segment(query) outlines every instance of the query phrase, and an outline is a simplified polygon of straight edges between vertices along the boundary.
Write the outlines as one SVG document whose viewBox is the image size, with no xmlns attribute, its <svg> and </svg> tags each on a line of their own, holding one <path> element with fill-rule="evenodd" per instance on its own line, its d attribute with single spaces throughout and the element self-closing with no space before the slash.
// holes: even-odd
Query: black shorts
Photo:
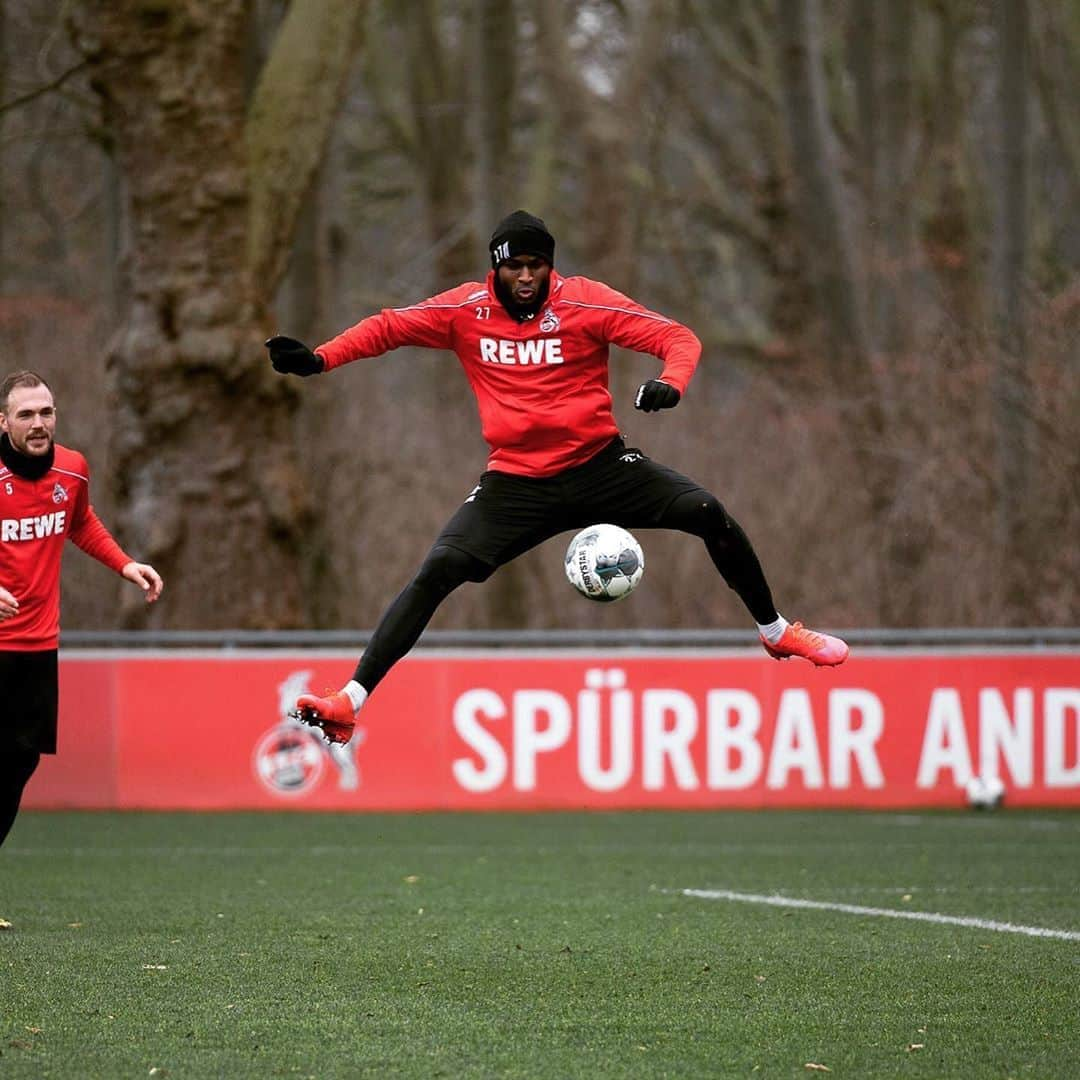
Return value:
<svg viewBox="0 0 1080 1080">
<path fill-rule="evenodd" d="M 58 702 L 58 650 L 40 651 L 0 651 L 0 733 L 0 751 L 13 744 L 27 751 L 48 754 L 56 753 Z"/>
<path fill-rule="evenodd" d="M 629 529 L 657 527 L 666 509 L 683 493 L 705 493 L 698 484 L 671 469 L 650 460 L 639 450 L 629 447 L 620 436 L 583 464 L 549 477 L 532 478 L 495 471 L 486 472 L 436 540 L 435 546 L 443 545 L 466 552 L 491 567 L 492 571 L 560 532 L 580 529 L 596 523 L 612 523 Z"/>
</svg>

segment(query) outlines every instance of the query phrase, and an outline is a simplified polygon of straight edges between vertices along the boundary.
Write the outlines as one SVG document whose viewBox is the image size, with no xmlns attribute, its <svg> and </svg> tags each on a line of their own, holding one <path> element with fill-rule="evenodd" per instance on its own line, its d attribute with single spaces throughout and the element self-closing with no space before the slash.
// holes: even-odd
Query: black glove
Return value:
<svg viewBox="0 0 1080 1080">
<path fill-rule="evenodd" d="M 324 365 L 323 359 L 298 340 L 284 336 L 273 336 L 264 343 L 269 350 L 271 363 L 275 371 L 282 373 L 290 373 L 306 377 L 323 371 Z"/>
<path fill-rule="evenodd" d="M 676 388 L 657 379 L 653 379 L 645 383 L 639 388 L 635 400 L 635 408 L 647 412 L 656 411 L 675 407 L 681 399 L 681 394 Z"/>
</svg>

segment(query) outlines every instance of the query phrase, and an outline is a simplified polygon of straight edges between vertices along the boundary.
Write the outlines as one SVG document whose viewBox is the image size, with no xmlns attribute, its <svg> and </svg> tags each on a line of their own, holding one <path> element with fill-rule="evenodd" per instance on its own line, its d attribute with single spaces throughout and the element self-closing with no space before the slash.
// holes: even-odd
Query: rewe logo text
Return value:
<svg viewBox="0 0 1080 1080">
<path fill-rule="evenodd" d="M 506 365 L 517 365 L 562 364 L 564 361 L 561 338 L 550 338 L 516 341 L 487 338 L 480 338 L 479 343 L 482 362 Z"/>
<path fill-rule="evenodd" d="M 67 511 L 59 511 L 38 516 L 0 520 L 0 541 L 7 542 L 28 541 L 62 533 L 65 527 Z"/>
</svg>

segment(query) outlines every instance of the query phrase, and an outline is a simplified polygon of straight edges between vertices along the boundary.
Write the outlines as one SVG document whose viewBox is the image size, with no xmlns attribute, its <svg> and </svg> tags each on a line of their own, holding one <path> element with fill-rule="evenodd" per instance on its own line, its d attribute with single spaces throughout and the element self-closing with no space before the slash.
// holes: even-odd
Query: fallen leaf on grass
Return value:
<svg viewBox="0 0 1080 1080">
<path fill-rule="evenodd" d="M 411 884 L 415 884 L 420 880 L 419 876 L 414 874 L 410 874 L 403 879 L 405 883 Z"/>
<path fill-rule="evenodd" d="M 831 1072 L 831 1069 L 826 1065 L 818 1063 L 807 1062 L 804 1067 L 808 1070 L 814 1071 Z"/>
<path fill-rule="evenodd" d="M 68 928 L 81 928 L 84 924 L 81 922 L 72 922 L 67 924 Z"/>
<path fill-rule="evenodd" d="M 167 966 L 162 964 L 142 964 L 142 970 L 167 970 Z"/>
<path fill-rule="evenodd" d="M 38 1026 L 26 1026 L 25 1030 L 32 1034 L 38 1034 L 42 1033 L 43 1029 Z"/>
<path fill-rule="evenodd" d="M 13 924 L 9 921 L 5 919 L 0 918 L 0 930 L 8 930 L 13 928 Z"/>
<path fill-rule="evenodd" d="M 924 1048 L 926 1044 L 920 1043 L 913 1043 L 906 1046 L 906 1051 L 909 1052 L 920 1050 Z"/>
</svg>

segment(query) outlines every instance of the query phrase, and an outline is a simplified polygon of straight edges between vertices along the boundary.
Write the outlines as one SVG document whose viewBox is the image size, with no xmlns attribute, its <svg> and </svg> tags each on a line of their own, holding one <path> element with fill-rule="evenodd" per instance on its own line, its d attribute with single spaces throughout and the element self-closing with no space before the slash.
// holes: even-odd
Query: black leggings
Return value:
<svg viewBox="0 0 1080 1080">
<path fill-rule="evenodd" d="M 764 625 L 775 620 L 777 615 L 770 589 L 757 556 L 744 531 L 713 495 L 700 491 L 680 494 L 662 515 L 658 527 L 686 532 L 702 539 L 715 566 L 730 588 L 736 592 L 756 622 Z"/>
<path fill-rule="evenodd" d="M 0 753 L 0 845 L 4 841 L 16 818 L 25 786 L 33 774 L 40 760 L 40 754 L 36 751 L 28 750 L 18 746 L 9 746 Z"/>
<path fill-rule="evenodd" d="M 395 663 L 411 650 L 439 606 L 453 590 L 468 581 L 484 582 L 496 568 L 454 547 L 438 544 L 430 552 L 414 578 L 396 598 L 381 619 L 354 673 L 354 680 L 371 693 Z M 770 590 L 757 557 L 745 533 L 714 496 L 700 490 L 677 495 L 654 527 L 682 531 L 701 538 L 716 568 L 729 586 L 738 594 L 756 622 L 764 624 L 777 618 Z"/>
<path fill-rule="evenodd" d="M 356 669 L 354 679 L 370 693 L 394 664 L 411 650 L 439 606 L 452 591 L 467 581 L 484 581 L 495 569 L 471 555 L 452 547 L 437 544 L 429 553 L 415 577 L 397 597 L 383 615 Z"/>
</svg>

